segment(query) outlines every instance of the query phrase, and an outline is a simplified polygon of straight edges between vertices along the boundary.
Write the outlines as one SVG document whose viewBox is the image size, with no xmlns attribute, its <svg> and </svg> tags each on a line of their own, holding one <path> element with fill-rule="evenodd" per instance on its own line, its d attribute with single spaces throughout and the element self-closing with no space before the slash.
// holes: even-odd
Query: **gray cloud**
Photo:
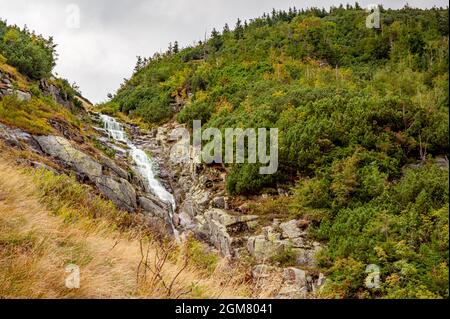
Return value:
<svg viewBox="0 0 450 319">
<path fill-rule="evenodd" d="M 116 91 L 124 77 L 130 77 L 137 55 L 150 56 L 155 52 L 166 49 L 169 43 L 178 40 L 181 46 L 189 45 L 201 39 L 215 27 L 220 30 L 226 22 L 233 26 L 237 18 L 250 19 L 259 16 L 273 8 L 282 9 L 295 6 L 299 8 L 314 6 L 327 8 L 331 5 L 337 5 L 347 1 L 319 0 L 300 1 L 290 0 L 198 0 L 194 1 L 180 0 L 149 0 L 113 1 L 101 0 L 97 1 L 87 0 L 43 0 L 37 1 L 17 0 L 0 0 L 0 17 L 20 26 L 26 25 L 31 29 L 46 36 L 52 35 L 58 45 L 59 60 L 55 72 L 71 81 L 77 82 L 85 96 L 95 102 L 105 101 L 107 93 Z M 359 2 L 362 7 L 372 3 L 382 3 L 385 7 L 398 8 L 403 7 L 406 2 L 415 7 L 448 6 L 447 0 L 413 0 L 403 1 L 397 0 L 385 1 L 365 0 Z M 76 4 L 80 10 L 80 28 L 68 28 L 66 22 L 71 12 L 66 11 L 69 4 Z"/>
</svg>

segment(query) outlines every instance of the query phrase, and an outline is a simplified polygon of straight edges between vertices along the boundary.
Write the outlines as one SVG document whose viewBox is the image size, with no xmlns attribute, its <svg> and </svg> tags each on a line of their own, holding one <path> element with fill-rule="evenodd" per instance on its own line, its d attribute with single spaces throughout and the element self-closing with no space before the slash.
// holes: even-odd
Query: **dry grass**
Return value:
<svg viewBox="0 0 450 319">
<path fill-rule="evenodd" d="M 53 209 L 45 204 L 45 199 L 36 184 L 36 180 L 19 168 L 7 162 L 4 158 L 0 157 L 0 297 L 7 298 L 172 298 L 180 297 L 195 298 L 236 298 L 249 296 L 251 290 L 243 282 L 243 276 L 234 276 L 239 272 L 222 259 L 213 273 L 208 275 L 190 263 L 185 264 L 184 248 L 177 249 L 180 253 L 170 254 L 157 277 L 150 272 L 161 259 L 164 249 L 151 240 L 137 238 L 128 232 L 120 232 L 109 225 L 106 218 L 91 219 L 81 216 L 79 220 L 73 219 L 68 221 L 59 216 L 55 216 Z M 65 268 L 69 263 L 80 266 L 81 276 L 79 289 L 69 289 L 65 287 Z M 141 268 L 138 277 L 138 266 L 146 263 L 147 267 Z M 166 286 L 172 284 L 170 295 Z M 148 269 L 146 277 L 142 269 Z M 143 250 L 147 258 L 142 258 Z"/>
</svg>

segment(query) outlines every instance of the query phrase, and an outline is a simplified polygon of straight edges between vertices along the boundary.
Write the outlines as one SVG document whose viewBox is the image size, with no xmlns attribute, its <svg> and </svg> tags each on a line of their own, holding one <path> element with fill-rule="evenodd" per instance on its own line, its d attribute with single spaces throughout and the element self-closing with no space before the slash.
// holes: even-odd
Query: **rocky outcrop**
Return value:
<svg viewBox="0 0 450 319">
<path fill-rule="evenodd" d="M 164 219 L 166 218 L 169 207 L 167 204 L 163 203 L 149 194 L 148 193 L 145 197 L 143 196 L 139 197 L 139 203 L 142 208 L 144 211 L 144 213 Z"/>
<path fill-rule="evenodd" d="M 111 177 L 106 176 L 102 176 L 95 179 L 95 183 L 99 190 L 107 197 L 118 207 L 125 210 L 132 212 L 137 208 L 136 193 L 134 189 L 130 183 L 126 180 L 121 178 L 115 179 Z"/>
<path fill-rule="evenodd" d="M 192 233 L 197 237 L 207 242 L 221 254 L 231 258 L 238 258 L 243 255 L 250 255 L 260 265 L 251 272 L 253 277 L 270 279 L 269 273 L 276 272 L 282 280 L 282 284 L 274 295 L 280 298 L 302 298 L 307 297 L 319 286 L 313 283 L 319 278 L 308 270 L 315 265 L 314 257 L 321 247 L 319 243 L 310 240 L 307 235 L 308 223 L 302 220 L 274 221 L 271 225 L 261 228 L 259 216 L 249 215 L 250 209 L 247 204 L 241 204 L 239 208 L 233 207 L 226 195 L 224 184 L 226 173 L 221 165 L 211 166 L 194 163 L 192 147 L 188 152 L 180 151 L 178 146 L 186 144 L 186 138 L 178 138 L 172 133 L 182 127 L 173 123 L 162 126 L 143 136 L 136 127 L 129 130 L 135 134 L 132 138 L 135 145 L 153 154 L 159 168 L 161 180 L 168 189 L 172 189 L 178 207 L 173 216 L 173 222 L 181 233 Z M 141 196 L 138 201 L 144 210 L 157 215 L 159 208 L 152 200 Z M 277 256 L 289 251 L 291 269 L 285 270 L 275 262 Z M 181 157 L 186 160 L 180 162 Z"/>
<path fill-rule="evenodd" d="M 14 79 L 8 74 L 0 71 L 0 96 L 15 95 L 18 100 L 21 101 L 27 101 L 31 99 L 31 94 L 28 92 L 20 90 L 15 88 L 13 84 Z"/>
<path fill-rule="evenodd" d="M 62 92 L 62 90 L 55 85 L 44 79 L 41 79 L 39 83 L 40 88 L 44 93 L 45 94 L 52 97 L 56 102 L 65 107 L 69 109 L 73 107 L 73 103 L 68 99 L 67 95 Z"/>
<path fill-rule="evenodd" d="M 233 242 L 233 238 L 230 234 L 243 229 L 249 229 L 258 217 L 256 216 L 235 216 L 230 214 L 224 210 L 215 208 L 207 210 L 204 214 L 197 216 L 196 220 L 198 225 L 196 231 L 206 237 L 224 256 L 231 256 L 234 254 L 232 246 Z"/>
<path fill-rule="evenodd" d="M 314 258 L 315 256 L 321 248 L 321 244 L 308 239 L 306 230 L 304 228 L 304 222 L 297 220 L 292 220 L 281 224 L 278 220 L 274 220 L 273 225 L 262 228 L 262 234 L 249 237 L 247 243 L 247 249 L 250 255 L 258 262 L 268 261 L 280 254 L 289 249 L 294 255 L 296 260 L 296 264 L 310 267 L 314 267 Z"/>
<path fill-rule="evenodd" d="M 7 145 L 21 149 L 28 147 L 35 152 L 42 154 L 42 151 L 39 144 L 35 140 L 32 135 L 20 129 L 16 128 L 11 128 L 7 126 L 0 123 L 0 137 Z"/>
<path fill-rule="evenodd" d="M 69 141 L 62 137 L 58 136 L 35 136 L 35 138 L 44 152 L 49 155 L 61 161 L 63 165 L 74 169 L 77 174 L 83 177 L 86 177 L 93 182 L 98 178 L 102 176 L 102 165 L 95 161 L 89 156 L 73 147 Z"/>
</svg>

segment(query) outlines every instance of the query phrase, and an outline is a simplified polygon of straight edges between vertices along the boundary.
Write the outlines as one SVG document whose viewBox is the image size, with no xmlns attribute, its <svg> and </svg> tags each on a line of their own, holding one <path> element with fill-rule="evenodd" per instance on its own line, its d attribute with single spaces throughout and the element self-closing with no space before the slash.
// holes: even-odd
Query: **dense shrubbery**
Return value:
<svg viewBox="0 0 450 319">
<path fill-rule="evenodd" d="M 15 26 L 7 26 L 6 23 L 0 20 L 0 53 L 7 59 L 7 63 L 15 67 L 23 74 L 34 80 L 49 77 L 55 64 L 55 47 L 52 38 L 46 39 L 39 35 L 32 33 L 25 28 L 21 29 Z"/>
<path fill-rule="evenodd" d="M 448 147 L 448 9 L 419 10 L 406 7 L 401 10 L 382 10 L 383 31 L 365 28 L 366 12 L 357 5 L 332 9 L 328 12 L 316 9 L 304 11 L 291 10 L 272 13 L 245 23 L 239 22 L 233 32 L 225 28 L 222 34 L 214 30 L 209 40 L 196 46 L 180 50 L 171 48 L 163 55 L 158 54 L 150 59 L 140 59 L 133 77 L 122 85 L 111 103 L 124 113 L 139 116 L 148 122 L 159 123 L 170 118 L 174 112 L 170 104 L 183 99 L 186 105 L 177 116 L 178 121 L 192 125 L 192 119 L 199 119 L 208 126 L 220 127 L 278 127 L 280 131 L 280 171 L 286 175 L 310 175 L 322 167 L 330 165 L 336 156 L 346 157 L 345 151 L 359 145 L 368 150 L 381 153 L 395 161 L 386 173 L 390 179 L 397 176 L 399 167 L 412 159 L 423 159 L 428 155 L 445 154 Z M 240 194 L 259 192 L 263 187 L 274 186 L 278 179 L 252 175 L 249 166 L 235 165 L 228 183 L 228 191 Z M 249 179 L 253 181 L 253 187 L 239 187 Z"/>
<path fill-rule="evenodd" d="M 200 119 L 210 127 L 238 127 L 242 128 L 279 127 L 279 172 L 272 176 L 259 175 L 257 164 L 232 165 L 226 182 L 230 194 L 254 194 L 299 179 L 293 191 L 291 213 L 314 221 L 313 237 L 330 243 L 321 256 L 321 266 L 327 270 L 331 283 L 326 295 L 348 297 L 448 297 L 448 172 L 435 167 L 432 163 L 437 156 L 448 156 L 449 138 L 448 97 L 448 9 L 419 10 L 408 7 L 398 10 L 381 10 L 382 30 L 368 29 L 365 25 L 366 12 L 357 5 L 330 9 L 329 13 L 318 9 L 303 11 L 274 12 L 246 23 L 238 23 L 234 31 L 225 28 L 221 34 L 215 30 L 206 42 L 180 51 L 171 49 L 166 53 L 141 62 L 132 78 L 124 83 L 110 104 L 117 111 L 140 116 L 155 124 L 168 119 L 174 114 L 170 104 L 182 100 L 186 104 L 176 119 L 191 126 L 193 119 Z M 365 268 L 370 262 L 382 267 L 382 289 L 370 291 L 364 288 Z M 416 170 L 404 167 L 424 165 Z"/>
<path fill-rule="evenodd" d="M 321 267 L 329 269 L 331 284 L 326 292 L 328 296 L 349 297 L 383 296 L 390 298 L 448 297 L 448 254 L 449 250 L 448 219 L 448 172 L 433 165 L 427 165 L 419 169 L 409 169 L 399 182 L 391 185 L 384 184 L 385 179 L 375 172 L 365 174 L 352 180 L 353 185 L 365 191 L 376 190 L 376 196 L 372 193 L 371 200 L 365 202 L 357 190 L 353 190 L 351 202 L 341 203 L 332 209 L 323 198 L 323 194 L 310 192 L 305 184 L 299 186 L 298 193 L 307 192 L 309 202 L 304 202 L 304 209 L 313 206 L 321 208 L 325 216 L 316 231 L 316 237 L 327 241 L 327 247 L 321 254 L 319 259 Z M 362 281 L 351 282 L 350 278 L 355 275 L 365 279 L 365 267 L 369 264 L 377 264 L 381 270 L 381 289 L 366 289 L 361 285 Z M 364 179 L 380 180 L 372 185 L 364 183 Z M 340 194 L 331 192 L 330 198 L 339 198 Z M 323 183 L 335 183 L 334 178 Z M 356 269 L 348 264 L 358 265 Z"/>
</svg>

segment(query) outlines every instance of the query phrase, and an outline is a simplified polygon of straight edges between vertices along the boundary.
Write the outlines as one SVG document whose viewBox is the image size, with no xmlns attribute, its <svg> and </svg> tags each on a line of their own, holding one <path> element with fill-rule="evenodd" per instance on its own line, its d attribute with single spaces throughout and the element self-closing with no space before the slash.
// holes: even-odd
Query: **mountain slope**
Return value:
<svg viewBox="0 0 450 319">
<path fill-rule="evenodd" d="M 140 176 L 134 173 L 133 165 L 124 154 L 119 154 L 97 120 L 98 114 L 88 113 L 94 108 L 81 94 L 76 86 L 50 74 L 55 60 L 53 42 L 26 30 L 8 25 L 0 20 L 0 269 L 0 297 L 7 298 L 191 298 L 244 297 L 254 293 L 245 278 L 246 269 L 222 259 L 208 247 L 187 235 L 181 245 L 175 245 L 168 233 L 165 206 L 146 189 Z M 65 286 L 66 267 L 73 264 L 80 268 L 80 289 L 70 289 Z M 147 207 L 140 205 L 144 199 Z"/>
<path fill-rule="evenodd" d="M 138 60 L 133 76 L 123 84 L 111 101 L 100 106 L 100 110 L 156 126 L 165 122 L 177 121 L 191 127 L 193 120 L 202 120 L 204 127 L 229 128 L 279 128 L 279 171 L 273 175 L 259 175 L 258 164 L 225 164 L 227 192 L 233 197 L 229 209 L 239 212 L 241 203 L 246 201 L 248 214 L 258 215 L 270 221 L 296 219 L 309 226 L 309 237 L 327 246 L 317 257 L 318 269 L 328 275 L 329 283 L 325 296 L 345 298 L 388 297 L 393 298 L 448 297 L 448 208 L 448 117 L 448 8 L 381 10 L 381 29 L 370 29 L 365 26 L 367 12 L 356 5 L 332 9 L 328 12 L 319 9 L 279 11 L 248 22 L 238 21 L 233 31 L 226 25 L 222 32 L 213 31 L 209 39 L 195 46 L 181 49 L 175 43 L 166 53 Z M 370 289 L 365 286 L 366 268 L 370 263 L 380 266 L 381 289 Z M 281 259 L 293 267 L 292 253 L 287 249 Z"/>
<path fill-rule="evenodd" d="M 48 204 L 59 200 L 41 194 L 42 185 L 54 176 L 44 171 L 26 171 L 10 164 L 2 155 L 0 165 L 0 295 L 5 298 L 162 298 L 182 296 L 187 297 L 227 297 L 232 298 L 245 296 L 246 291 L 239 287 L 229 283 L 224 285 L 224 274 L 217 273 L 212 276 L 207 276 L 190 267 L 175 276 L 185 266 L 181 254 L 178 260 L 173 257 L 163 265 L 161 272 L 164 281 L 168 285 L 176 278 L 170 295 L 160 280 L 155 280 L 149 272 L 144 279 L 142 267 L 140 273 L 138 267 L 142 261 L 140 243 L 136 236 L 114 230 L 107 219 L 99 220 L 87 219 L 80 216 L 78 222 L 64 221 L 63 216 L 55 216 Z M 64 271 L 67 264 L 81 265 L 80 289 L 69 289 L 64 286 L 65 279 L 69 274 Z M 154 255 L 164 253 L 154 243 L 144 240 L 143 245 L 149 266 L 154 267 L 152 260 L 158 260 Z M 63 202 L 59 205 L 66 205 L 66 209 L 70 209 L 70 202 Z M 70 191 L 67 184 L 66 192 Z M 92 201 L 99 200 L 92 197 Z"/>
</svg>

